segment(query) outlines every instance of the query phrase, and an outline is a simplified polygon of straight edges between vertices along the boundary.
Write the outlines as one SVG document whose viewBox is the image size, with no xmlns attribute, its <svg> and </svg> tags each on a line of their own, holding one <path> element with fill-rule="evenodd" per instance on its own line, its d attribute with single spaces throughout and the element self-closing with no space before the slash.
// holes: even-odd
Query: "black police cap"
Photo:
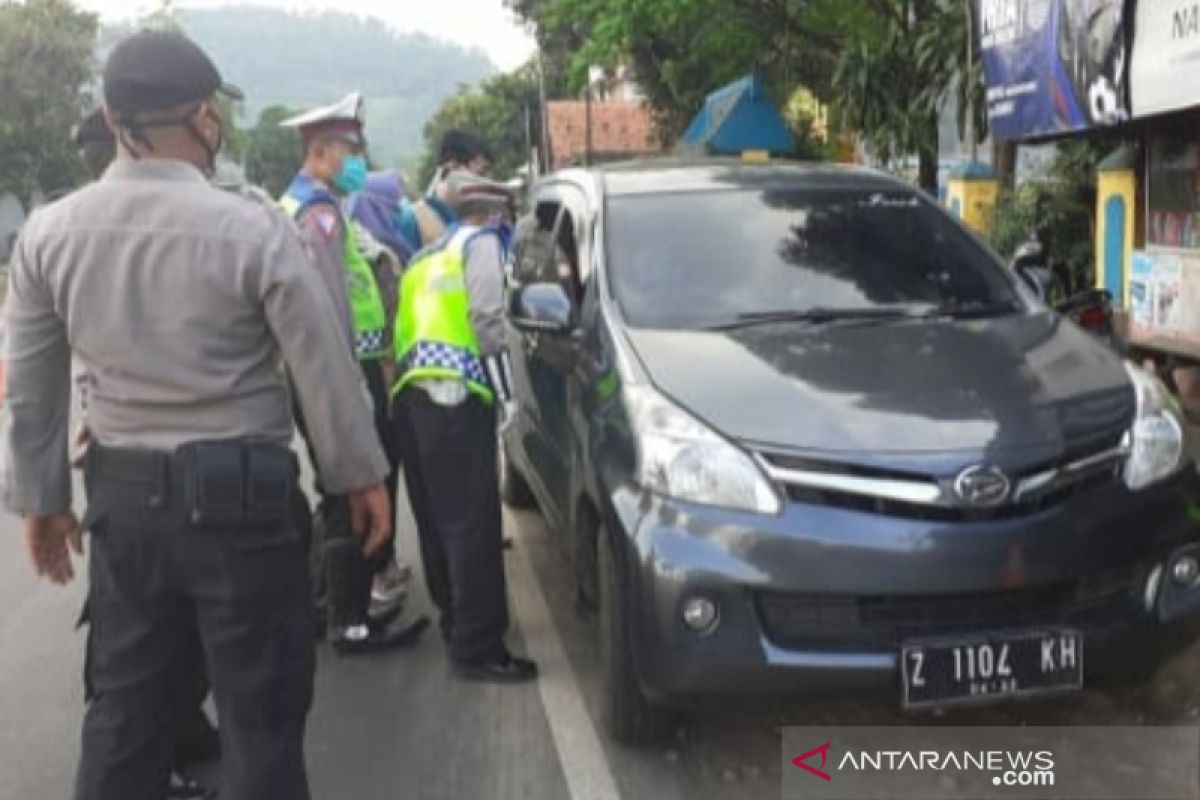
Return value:
<svg viewBox="0 0 1200 800">
<path fill-rule="evenodd" d="M 181 34 L 163 30 L 144 30 L 121 41 L 109 56 L 104 69 L 103 79 L 105 103 L 117 116 L 127 116 L 197 103 L 220 93 L 238 101 L 244 97 L 240 89 L 224 82 L 213 62 L 196 44 Z"/>
</svg>

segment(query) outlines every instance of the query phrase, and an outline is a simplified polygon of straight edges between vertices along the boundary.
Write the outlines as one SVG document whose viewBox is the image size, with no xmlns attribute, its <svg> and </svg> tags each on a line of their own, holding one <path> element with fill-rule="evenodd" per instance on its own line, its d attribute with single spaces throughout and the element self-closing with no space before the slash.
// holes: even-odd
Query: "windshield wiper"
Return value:
<svg viewBox="0 0 1200 800">
<path fill-rule="evenodd" d="M 801 323 L 813 325 L 843 322 L 883 322 L 901 319 L 919 318 L 922 314 L 923 308 L 910 306 L 881 306 L 864 308 L 840 308 L 818 307 L 801 310 L 774 310 L 739 313 L 733 320 L 704 326 L 704 330 L 719 331 L 736 329 L 776 323 Z"/>
<path fill-rule="evenodd" d="M 972 301 L 933 307 L 919 315 L 923 318 L 972 319 L 980 319 L 1006 316 L 1018 313 L 1021 309 L 1017 304 L 1010 302 L 994 302 Z"/>
</svg>

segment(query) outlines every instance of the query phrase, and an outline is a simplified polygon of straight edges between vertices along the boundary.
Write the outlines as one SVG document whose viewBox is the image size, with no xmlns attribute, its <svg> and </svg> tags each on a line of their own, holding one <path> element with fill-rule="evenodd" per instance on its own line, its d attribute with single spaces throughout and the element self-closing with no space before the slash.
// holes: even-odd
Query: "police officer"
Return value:
<svg viewBox="0 0 1200 800">
<path fill-rule="evenodd" d="M 180 720 L 180 726 L 176 733 L 172 757 L 172 771 L 168 796 L 174 800 L 202 800 L 212 796 L 212 792 L 188 774 L 189 768 L 216 761 L 220 755 L 219 738 L 202 704 L 210 691 L 199 640 L 192 641 L 195 656 L 192 662 L 192 678 L 187 683 L 194 699 L 194 709 Z M 102 106 L 86 116 L 73 131 L 73 140 L 91 178 L 98 181 L 116 157 L 116 137 L 107 125 Z M 91 436 L 85 420 L 88 379 L 86 374 L 80 369 L 75 379 L 81 403 L 81 419 L 76 439 L 77 450 L 74 463 L 81 468 Z M 80 621 L 86 622 L 88 614 L 86 607 Z"/>
<path fill-rule="evenodd" d="M 222 750 L 221 800 L 267 800 L 309 797 L 302 750 L 305 722 L 312 696 L 314 660 L 307 569 L 307 511 L 297 486 L 290 398 L 280 365 L 291 374 L 326 484 L 346 495 L 368 551 L 383 545 L 392 517 L 382 480 L 388 468 L 330 304 L 289 221 L 275 209 L 213 187 L 206 178 L 221 147 L 222 125 L 214 98 L 220 93 L 238 97 L 201 50 L 178 33 L 140 32 L 117 44 L 104 67 L 105 115 L 119 142 L 118 159 L 100 181 L 34 214 L 24 228 L 11 268 L 7 304 L 10 420 L 5 432 L 4 505 L 24 518 L 24 536 L 37 573 L 61 584 L 74 577 L 70 551 L 81 552 L 80 527 L 91 532 L 89 570 L 90 626 L 86 670 L 92 693 L 85 717 L 75 797 L 85 800 L 161 800 L 167 789 L 174 729 L 195 701 L 183 687 L 191 674 L 192 640 L 201 642 L 218 709 Z M 81 526 L 73 515 L 67 447 L 70 368 L 73 354 L 89 375 L 88 422 L 93 438 L 85 459 L 88 510 Z"/>
<path fill-rule="evenodd" d="M 397 380 L 393 391 L 409 496 L 418 528 L 426 580 L 439 613 L 442 633 L 454 666 L 464 679 L 520 683 L 537 677 L 535 663 L 511 655 L 502 640 L 508 624 L 497 472 L 497 404 L 512 416 L 502 310 L 502 246 L 494 230 L 483 225 L 508 205 L 505 187 L 462 171 L 449 175 L 447 196 L 461 222 L 438 245 L 420 254 L 402 276 L 394 344 Z"/>
<path fill-rule="evenodd" d="M 304 164 L 281 198 L 281 206 L 297 222 L 314 258 L 326 289 L 340 313 L 340 328 L 359 363 L 371 398 L 380 442 L 390 443 L 393 438 L 384 365 L 390 354 L 386 308 L 372 267 L 361 251 L 356 228 L 345 217 L 338 199 L 362 188 L 367 176 L 362 96 L 354 92 L 333 105 L 315 109 L 284 121 L 283 126 L 299 129 L 304 148 Z M 381 565 L 365 558 L 351 536 L 345 498 L 323 485 L 323 476 L 318 476 L 323 497 L 319 513 L 325 537 L 323 553 L 327 575 L 329 618 L 333 648 L 342 655 L 364 654 L 412 645 L 428 623 L 421 618 L 406 626 L 393 621 L 399 613 L 399 597 L 378 615 L 371 616 L 372 582 Z M 397 461 L 391 458 L 390 484 L 398 481 Z"/>
</svg>

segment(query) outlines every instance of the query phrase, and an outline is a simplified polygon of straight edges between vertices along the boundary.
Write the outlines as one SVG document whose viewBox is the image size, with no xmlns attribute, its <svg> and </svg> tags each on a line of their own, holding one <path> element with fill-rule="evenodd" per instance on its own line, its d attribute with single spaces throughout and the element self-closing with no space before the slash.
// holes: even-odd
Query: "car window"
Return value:
<svg viewBox="0 0 1200 800">
<path fill-rule="evenodd" d="M 910 190 L 785 190 L 769 189 L 698 192 L 617 197 L 609 200 L 607 233 L 612 289 L 630 325 L 642 327 L 699 327 L 724 324 L 746 315 L 814 309 L 860 310 L 886 306 L 1020 305 L 1017 292 L 1002 264 L 936 206 Z"/>
<path fill-rule="evenodd" d="M 554 231 L 562 205 L 556 201 L 541 201 L 536 204 L 533 212 L 518 222 L 513 255 L 513 277 L 517 283 L 523 285 L 553 281 L 556 273 Z"/>
<path fill-rule="evenodd" d="M 581 300 L 583 292 L 581 268 L 585 253 L 580 247 L 582 197 L 572 197 L 573 202 L 565 203 L 556 200 L 539 202 L 532 214 L 522 219 L 517 227 L 517 239 L 514 249 L 514 262 L 513 277 L 518 284 L 543 283 L 559 283 L 577 303 Z"/>
</svg>

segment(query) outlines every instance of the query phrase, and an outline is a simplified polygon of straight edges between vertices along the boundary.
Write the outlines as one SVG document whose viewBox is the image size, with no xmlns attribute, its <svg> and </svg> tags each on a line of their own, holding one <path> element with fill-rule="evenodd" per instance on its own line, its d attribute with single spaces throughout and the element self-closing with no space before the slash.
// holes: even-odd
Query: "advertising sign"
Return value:
<svg viewBox="0 0 1200 800">
<path fill-rule="evenodd" d="M 1132 101 L 1134 114 L 1140 117 L 1184 108 L 1200 104 L 1200 82 L 1196 79 L 1200 64 L 1200 2 L 1196 0 L 1142 0 L 1137 3 L 1135 34 L 1131 72 Z"/>
<path fill-rule="evenodd" d="M 978 28 L 987 88 L 988 111 L 993 135 L 1002 139 L 1018 139 L 1057 134 L 1118 123 L 1128 119 L 1125 0 L 977 0 Z"/>
<path fill-rule="evenodd" d="M 1130 339 L 1137 343 L 1164 346 L 1180 352 L 1195 352 L 1200 350 L 1200 255 L 1187 252 L 1152 249 L 1145 251 L 1135 251 L 1131 265 L 1130 288 Z"/>
</svg>

